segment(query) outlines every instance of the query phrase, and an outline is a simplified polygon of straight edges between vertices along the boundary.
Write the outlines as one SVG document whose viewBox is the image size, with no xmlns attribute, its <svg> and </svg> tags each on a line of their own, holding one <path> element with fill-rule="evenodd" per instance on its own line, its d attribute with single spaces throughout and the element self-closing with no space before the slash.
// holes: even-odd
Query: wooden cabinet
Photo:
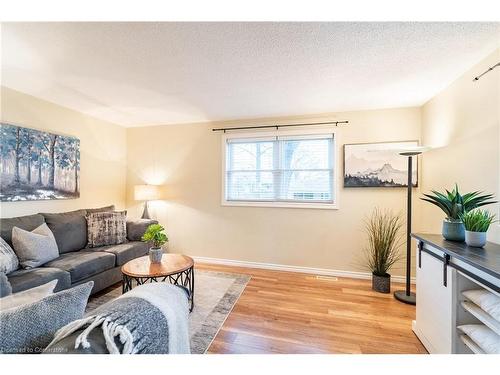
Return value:
<svg viewBox="0 0 500 375">
<path fill-rule="evenodd" d="M 416 277 L 417 281 L 416 312 L 416 319 L 413 323 L 413 330 L 430 354 L 475 353 L 480 352 L 473 342 L 456 327 L 465 324 L 484 324 L 495 332 L 500 333 L 500 323 L 491 320 L 475 305 L 466 300 L 462 294 L 465 290 L 478 289 L 484 289 L 500 297 L 500 245 L 489 244 L 484 249 L 470 248 L 463 243 L 456 243 L 445 241 L 438 235 L 412 235 L 416 238 L 419 250 L 416 255 Z"/>
</svg>

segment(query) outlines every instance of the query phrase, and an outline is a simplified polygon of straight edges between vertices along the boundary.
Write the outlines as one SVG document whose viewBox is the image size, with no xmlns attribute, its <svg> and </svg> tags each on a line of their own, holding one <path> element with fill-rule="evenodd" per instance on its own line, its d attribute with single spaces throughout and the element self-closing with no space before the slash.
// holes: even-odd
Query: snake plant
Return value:
<svg viewBox="0 0 500 375">
<path fill-rule="evenodd" d="M 485 210 L 474 210 L 461 215 L 461 218 L 467 231 L 476 232 L 487 232 L 490 226 L 495 220 L 495 215 L 491 214 Z"/>
<path fill-rule="evenodd" d="M 445 212 L 447 220 L 451 222 L 460 222 L 463 215 L 476 208 L 495 203 L 497 202 L 491 199 L 495 196 L 491 194 L 484 194 L 480 191 L 477 191 L 461 195 L 457 183 L 451 192 L 447 190 L 443 193 L 432 190 L 432 194 L 423 194 L 425 197 L 421 199 L 435 205 Z"/>
</svg>

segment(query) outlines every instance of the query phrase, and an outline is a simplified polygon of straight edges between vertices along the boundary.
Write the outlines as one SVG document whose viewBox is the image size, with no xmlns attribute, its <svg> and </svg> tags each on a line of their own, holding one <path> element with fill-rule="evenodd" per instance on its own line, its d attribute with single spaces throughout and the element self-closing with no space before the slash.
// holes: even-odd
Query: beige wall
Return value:
<svg viewBox="0 0 500 375">
<path fill-rule="evenodd" d="M 127 200 L 129 212 L 139 217 L 142 207 L 132 199 L 133 185 L 140 183 L 165 184 L 167 199 L 163 202 L 153 202 L 154 215 L 165 225 L 171 241 L 169 245 L 172 252 L 182 252 L 197 256 L 353 271 L 361 270 L 359 263 L 365 238 L 362 229 L 362 219 L 374 206 L 385 207 L 404 212 L 406 201 L 406 190 L 397 188 L 377 189 L 344 189 L 339 179 L 340 210 L 296 208 L 221 207 L 221 134 L 210 131 L 215 124 L 208 124 L 174 125 L 127 129 L 127 155 Z M 338 127 L 338 162 L 342 162 L 342 144 L 354 143 L 408 140 L 418 140 L 420 136 L 421 112 L 419 108 L 400 109 L 339 113 L 329 117 L 301 117 L 300 121 L 312 121 L 328 119 L 349 120 L 349 125 Z M 221 125 L 251 124 L 267 122 L 261 119 L 252 121 L 227 123 Z M 290 121 L 295 119 L 287 118 L 272 121 Z M 397 269 L 392 274 L 402 274 L 402 269 Z"/>
<path fill-rule="evenodd" d="M 140 216 L 143 207 L 132 198 L 133 185 L 140 183 L 165 184 L 166 200 L 152 203 L 153 214 L 166 226 L 170 239 L 170 251 L 206 257 L 354 271 L 362 270 L 359 263 L 365 241 L 361 222 L 375 205 L 405 212 L 405 189 L 344 189 L 339 179 L 339 210 L 239 207 L 221 206 L 221 135 L 211 131 L 212 127 L 267 123 L 270 119 L 183 125 L 174 125 L 127 129 L 95 119 L 42 100 L 2 87 L 1 97 L 2 121 L 78 137 L 81 141 L 81 198 L 76 200 L 1 203 L 1 217 L 8 217 L 42 211 L 62 211 L 114 203 L 120 208 L 127 206 L 130 216 Z M 500 60 L 500 49 L 477 65 L 421 108 L 409 108 L 339 113 L 331 115 L 273 119 L 272 123 L 294 121 L 312 121 L 330 119 L 349 120 L 349 125 L 338 128 L 338 162 L 342 162 L 342 144 L 421 139 L 423 144 L 439 147 L 423 155 L 419 189 L 415 189 L 414 212 L 414 231 L 440 232 L 442 216 L 441 211 L 418 200 L 421 191 L 450 187 L 458 181 L 463 191 L 477 189 L 500 194 L 500 97 L 500 71 L 491 72 L 475 84 L 471 81 L 474 76 Z M 500 226 L 496 225 L 490 232 L 490 238 L 500 242 Z M 403 275 L 403 268 L 392 271 L 394 275 Z M 498 206 L 491 209 L 498 213 Z"/>
<path fill-rule="evenodd" d="M 120 208 L 125 207 L 126 153 L 126 129 L 117 125 L 102 121 L 40 99 L 7 88 L 1 87 L 1 120 L 5 122 L 60 134 L 74 136 L 80 139 L 81 156 L 80 199 L 45 201 L 21 202 L 2 202 L 0 206 L 0 217 L 9 217 L 41 212 L 59 212 L 88 207 L 95 207 L 114 203 Z"/>
<path fill-rule="evenodd" d="M 456 181 L 463 191 L 482 190 L 500 195 L 500 72 L 499 68 L 482 77 L 478 82 L 472 82 L 473 78 L 491 66 L 500 61 L 500 48 L 472 68 L 442 92 L 424 105 L 422 111 L 422 137 L 424 145 L 439 147 L 423 155 L 422 182 L 423 190 L 451 188 Z M 424 203 L 421 210 L 421 229 L 430 232 L 440 232 L 443 215 L 440 210 Z M 495 225 L 490 229 L 489 238 L 500 243 L 500 225 Z M 490 210 L 498 215 L 498 205 L 490 206 Z"/>
</svg>

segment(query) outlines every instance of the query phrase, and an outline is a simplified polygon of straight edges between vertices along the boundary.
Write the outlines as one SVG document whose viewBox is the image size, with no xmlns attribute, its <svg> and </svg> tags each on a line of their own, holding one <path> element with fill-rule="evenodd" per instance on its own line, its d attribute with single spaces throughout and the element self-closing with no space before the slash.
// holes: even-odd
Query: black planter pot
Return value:
<svg viewBox="0 0 500 375">
<path fill-rule="evenodd" d="M 390 274 L 387 274 L 383 276 L 372 274 L 372 289 L 378 292 L 383 293 L 390 293 Z"/>
</svg>

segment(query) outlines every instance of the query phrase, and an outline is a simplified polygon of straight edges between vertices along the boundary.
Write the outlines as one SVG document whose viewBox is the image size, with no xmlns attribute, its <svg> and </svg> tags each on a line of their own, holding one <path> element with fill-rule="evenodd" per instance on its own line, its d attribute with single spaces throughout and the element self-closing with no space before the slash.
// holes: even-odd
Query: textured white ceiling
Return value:
<svg viewBox="0 0 500 375">
<path fill-rule="evenodd" d="M 6 86 L 124 126 L 134 126 L 309 114 L 351 110 L 421 105 L 500 45 L 500 23 L 109 23 L 2 23 L 2 84 Z"/>
</svg>

